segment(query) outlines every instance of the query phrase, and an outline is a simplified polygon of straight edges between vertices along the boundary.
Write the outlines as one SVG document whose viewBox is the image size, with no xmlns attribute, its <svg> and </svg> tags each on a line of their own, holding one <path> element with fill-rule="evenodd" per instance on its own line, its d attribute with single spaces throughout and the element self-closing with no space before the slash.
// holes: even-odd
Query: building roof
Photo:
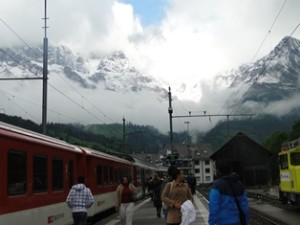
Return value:
<svg viewBox="0 0 300 225">
<path fill-rule="evenodd" d="M 210 145 L 208 144 L 189 144 L 175 143 L 177 144 L 173 144 L 173 154 L 177 154 L 182 157 L 185 158 L 201 159 L 206 158 L 207 160 L 212 153 L 212 149 Z M 161 154 L 162 155 L 167 156 L 171 154 L 171 145 L 169 144 L 165 146 L 165 148 L 160 152 Z"/>
<path fill-rule="evenodd" d="M 256 142 L 243 133 L 241 132 L 239 132 L 234 136 L 218 150 L 211 155 L 210 158 L 215 159 L 219 157 L 217 156 L 221 154 L 225 151 L 228 151 L 230 148 L 231 150 L 233 149 L 236 151 L 241 151 L 246 149 L 244 148 L 250 148 L 261 151 L 262 152 L 268 156 L 272 155 L 272 153 L 261 145 Z"/>
</svg>

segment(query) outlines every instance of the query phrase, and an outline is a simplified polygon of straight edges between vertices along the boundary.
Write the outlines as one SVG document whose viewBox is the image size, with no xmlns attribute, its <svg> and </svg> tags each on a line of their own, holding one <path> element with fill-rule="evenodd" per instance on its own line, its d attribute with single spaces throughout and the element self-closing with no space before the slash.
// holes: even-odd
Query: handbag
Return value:
<svg viewBox="0 0 300 225">
<path fill-rule="evenodd" d="M 228 183 L 231 189 L 234 196 L 237 207 L 238 207 L 240 220 L 241 225 L 247 225 L 246 220 L 246 218 L 244 212 L 242 210 L 238 200 L 236 194 L 232 185 L 229 181 L 226 180 Z"/>
<path fill-rule="evenodd" d="M 133 192 L 131 193 L 132 199 L 133 202 L 137 202 L 139 200 L 138 195 L 138 193 L 137 192 Z"/>
<path fill-rule="evenodd" d="M 169 198 L 171 198 L 171 194 L 173 186 L 173 182 L 171 180 L 170 185 L 170 189 L 168 195 Z M 163 209 L 167 209 L 170 207 L 165 203 L 164 202 L 162 203 Z"/>
</svg>

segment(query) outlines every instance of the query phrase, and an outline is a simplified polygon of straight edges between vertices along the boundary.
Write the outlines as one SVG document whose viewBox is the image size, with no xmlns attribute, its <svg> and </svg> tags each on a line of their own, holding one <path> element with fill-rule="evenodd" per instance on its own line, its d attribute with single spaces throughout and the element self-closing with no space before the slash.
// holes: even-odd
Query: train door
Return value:
<svg viewBox="0 0 300 225">
<path fill-rule="evenodd" d="M 284 152 L 279 154 L 280 179 L 280 187 L 281 191 L 289 191 L 291 187 L 291 178 L 289 168 L 289 160 L 287 152 Z"/>
<path fill-rule="evenodd" d="M 146 193 L 145 182 L 146 184 L 145 170 L 142 168 L 140 168 L 140 183 L 142 187 L 142 196 L 145 197 Z"/>
<path fill-rule="evenodd" d="M 299 178 L 300 174 L 300 152 L 292 152 L 290 155 L 290 162 L 291 166 L 290 166 L 291 184 L 291 190 L 297 192 L 299 192 L 300 188 L 300 182 L 298 178 Z"/>
</svg>

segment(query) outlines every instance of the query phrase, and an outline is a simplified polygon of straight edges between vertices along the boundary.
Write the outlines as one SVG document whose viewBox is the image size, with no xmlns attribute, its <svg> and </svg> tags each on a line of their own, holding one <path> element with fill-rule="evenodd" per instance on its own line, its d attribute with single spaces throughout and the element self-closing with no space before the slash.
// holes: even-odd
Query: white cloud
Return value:
<svg viewBox="0 0 300 225">
<path fill-rule="evenodd" d="M 211 78 L 219 72 L 225 71 L 251 61 L 270 28 L 285 0 L 211 0 L 207 1 L 191 0 L 187 1 L 177 0 L 169 0 L 168 6 L 165 10 L 165 17 L 158 23 L 145 27 L 140 23 L 139 18 L 135 16 L 134 8 L 117 0 L 59 0 L 57 1 L 48 1 L 48 34 L 49 42 L 65 44 L 73 50 L 87 56 L 91 53 L 102 55 L 115 50 L 122 50 L 130 59 L 131 66 L 133 66 L 146 75 L 152 76 L 163 79 L 171 86 L 174 94 L 183 81 L 188 87 L 195 83 L 199 84 L 199 93 L 192 95 L 191 100 L 201 100 L 201 111 L 208 110 L 212 113 L 223 105 L 228 95 L 224 94 L 224 99 L 214 99 L 214 90 L 207 85 Z M 21 1 L 17 0 L 0 0 L 0 18 L 30 45 L 43 43 L 44 32 L 42 28 L 44 13 L 44 1 L 36 0 Z M 299 22 L 300 0 L 288 0 L 269 34 L 267 39 L 257 58 L 266 54 L 285 36 L 289 35 Z M 10 44 L 23 44 L 0 20 L 0 48 Z M 133 108 L 137 119 L 142 106 L 133 105 L 129 107 L 124 105 L 124 115 L 131 113 Z M 116 98 L 109 103 L 116 104 L 120 103 Z M 296 31 L 293 36 L 299 38 L 300 31 Z M 190 108 L 197 108 L 198 103 L 194 102 Z M 178 126 L 185 126 L 180 121 Z M 180 113 L 187 113 L 183 109 Z M 186 100 L 189 96 L 183 96 Z"/>
<path fill-rule="evenodd" d="M 48 1 L 48 22 L 49 28 L 48 33 L 49 41 L 68 45 L 72 50 L 80 52 L 96 52 L 100 54 L 116 50 L 122 50 L 130 57 L 135 67 L 150 75 L 163 78 L 172 84 L 184 81 L 197 81 L 210 78 L 217 73 L 237 66 L 243 63 L 250 62 L 277 15 L 284 1 L 261 0 L 229 0 L 225 1 L 219 0 L 202 1 L 194 0 L 185 1 L 177 0 L 170 0 L 165 12 L 166 17 L 160 23 L 144 28 L 135 14 L 131 5 L 121 3 L 116 0 L 61 0 L 59 1 Z M 22 37 L 27 42 L 42 43 L 44 33 L 41 28 L 44 24 L 41 18 L 44 17 L 44 1 L 30 0 L 25 3 L 14 0 L 9 1 L 1 0 L 0 14 L 2 19 Z M 266 55 L 284 36 L 289 35 L 298 23 L 298 13 L 300 9 L 300 1 L 290 0 L 286 4 L 271 31 L 268 39 L 260 55 Z M 1 45 L 10 41 L 21 44 L 2 22 L 0 26 L 3 41 Z M 299 31 L 295 35 L 299 35 Z"/>
</svg>

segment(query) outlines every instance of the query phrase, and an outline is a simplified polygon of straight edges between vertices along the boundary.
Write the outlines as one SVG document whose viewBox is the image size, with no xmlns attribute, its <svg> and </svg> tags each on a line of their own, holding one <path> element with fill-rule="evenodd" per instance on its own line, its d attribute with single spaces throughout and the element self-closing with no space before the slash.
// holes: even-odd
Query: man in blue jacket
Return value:
<svg viewBox="0 0 300 225">
<path fill-rule="evenodd" d="M 233 172 L 232 171 L 231 163 L 227 161 L 216 161 L 215 166 L 217 178 L 214 182 L 209 195 L 209 217 L 208 221 L 209 225 L 244 225 L 249 224 L 249 210 L 248 201 L 244 186 L 239 179 L 239 175 Z M 242 221 L 241 217 L 244 217 L 245 222 Z"/>
</svg>

